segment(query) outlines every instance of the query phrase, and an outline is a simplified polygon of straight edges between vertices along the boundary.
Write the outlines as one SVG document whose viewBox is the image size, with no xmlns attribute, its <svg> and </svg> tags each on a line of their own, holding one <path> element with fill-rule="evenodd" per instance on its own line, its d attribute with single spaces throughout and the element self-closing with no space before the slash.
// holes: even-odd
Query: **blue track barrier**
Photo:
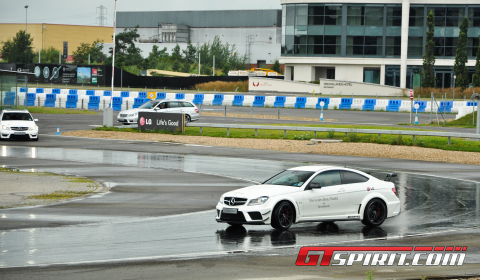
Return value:
<svg viewBox="0 0 480 280">
<path fill-rule="evenodd" d="M 402 100 L 389 100 L 389 102 L 386 108 L 386 111 L 393 112 L 398 112 L 400 108 Z"/>
<path fill-rule="evenodd" d="M 478 102 L 477 101 L 473 102 L 474 101 L 468 101 L 467 104 L 467 106 L 478 106 Z"/>
<path fill-rule="evenodd" d="M 193 103 L 197 105 L 202 105 L 204 100 L 204 94 L 195 94 L 194 96 Z"/>
<path fill-rule="evenodd" d="M 255 96 L 253 104 L 253 107 L 264 107 L 265 100 L 265 96 Z"/>
<path fill-rule="evenodd" d="M 100 98 L 100 96 L 89 96 L 88 109 L 94 109 L 99 110 Z"/>
<path fill-rule="evenodd" d="M 20 92 L 23 93 L 21 92 L 26 92 L 25 88 L 21 87 L 23 88 L 20 88 Z"/>
<path fill-rule="evenodd" d="M 232 103 L 232 106 L 243 106 L 243 104 L 245 96 L 243 95 L 236 95 L 235 94 L 234 99 Z"/>
<path fill-rule="evenodd" d="M 44 93 L 44 88 L 37 88 L 36 91 L 36 93 Z"/>
<path fill-rule="evenodd" d="M 320 102 L 324 101 L 323 102 L 325 103 L 323 107 L 323 109 L 328 109 L 328 105 L 329 105 L 330 98 L 318 98 L 317 104 L 316 105 L 316 109 L 322 109 L 320 105 Z"/>
<path fill-rule="evenodd" d="M 439 105 L 438 112 L 446 112 L 450 113 L 453 106 L 453 101 L 441 101 Z"/>
<path fill-rule="evenodd" d="M 73 94 L 69 94 L 68 96 L 67 94 L 66 107 L 67 108 L 72 108 L 76 109 L 77 108 L 78 96 L 79 95 Z"/>
<path fill-rule="evenodd" d="M 166 99 L 167 95 L 165 92 L 157 92 L 156 99 L 163 100 L 161 99 Z"/>
<path fill-rule="evenodd" d="M 285 107 L 286 97 L 284 96 L 277 96 L 275 99 L 274 103 L 274 107 Z"/>
<path fill-rule="evenodd" d="M 364 104 L 362 107 L 362 110 L 367 110 L 365 111 L 369 110 L 373 111 L 376 104 L 376 99 L 365 99 Z"/>
<path fill-rule="evenodd" d="M 36 94 L 37 93 L 28 93 L 26 94 L 26 98 L 24 104 L 24 105 L 29 106 L 35 106 Z"/>
<path fill-rule="evenodd" d="M 212 102 L 212 105 L 222 105 L 224 99 L 224 95 L 222 94 L 216 94 L 215 93 L 214 98 Z"/>
<path fill-rule="evenodd" d="M 112 92 L 110 91 L 104 91 L 103 96 L 112 96 Z"/>
<path fill-rule="evenodd" d="M 341 102 L 339 108 L 340 109 L 351 109 L 352 104 L 353 102 L 353 98 L 341 98 Z"/>
<path fill-rule="evenodd" d="M 305 106 L 307 99 L 306 97 L 297 97 L 296 100 L 296 102 L 294 107 L 297 108 L 305 108 Z"/>
<path fill-rule="evenodd" d="M 69 91 L 69 95 L 77 95 L 78 93 L 77 89 L 70 89 Z"/>
<path fill-rule="evenodd" d="M 181 100 L 185 99 L 185 94 L 183 93 L 176 93 L 175 98 L 177 100 Z M 157 94 L 157 99 L 158 97 L 158 92 Z"/>
<path fill-rule="evenodd" d="M 121 107 L 123 102 L 123 98 L 121 97 L 113 97 L 112 100 L 112 107 L 114 111 L 121 111 Z"/>
<path fill-rule="evenodd" d="M 134 102 L 133 107 L 134 109 L 139 107 L 145 103 L 149 101 L 149 99 L 145 98 L 134 98 Z"/>
<path fill-rule="evenodd" d="M 53 94 L 46 94 L 46 97 L 44 106 L 47 107 L 55 107 L 56 97 L 58 95 L 51 93 Z"/>
<path fill-rule="evenodd" d="M 15 105 L 15 101 L 16 93 L 14 92 L 6 92 L 5 95 L 4 101 L 4 105 Z"/>
<path fill-rule="evenodd" d="M 413 110 L 415 110 L 415 104 L 418 104 L 419 106 L 419 108 L 415 111 L 418 112 L 424 113 L 427 105 L 427 101 L 414 101 L 414 105 Z"/>
<path fill-rule="evenodd" d="M 86 93 L 87 96 L 91 96 L 95 95 L 95 90 L 87 90 Z"/>
<path fill-rule="evenodd" d="M 146 92 L 139 92 L 138 97 L 139 98 L 145 98 L 146 100 L 148 93 Z"/>
<path fill-rule="evenodd" d="M 121 93 L 121 97 L 124 98 L 128 98 L 130 96 L 130 92 L 128 91 L 122 91 Z"/>
<path fill-rule="evenodd" d="M 52 94 L 60 94 L 61 92 L 61 90 L 59 89 L 52 89 Z"/>
</svg>

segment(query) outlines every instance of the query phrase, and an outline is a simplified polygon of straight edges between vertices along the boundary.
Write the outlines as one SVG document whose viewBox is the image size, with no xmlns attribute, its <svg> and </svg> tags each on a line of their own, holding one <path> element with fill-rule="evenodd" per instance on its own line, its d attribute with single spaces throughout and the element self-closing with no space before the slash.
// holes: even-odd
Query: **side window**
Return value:
<svg viewBox="0 0 480 280">
<path fill-rule="evenodd" d="M 315 183 L 320 184 L 321 187 L 325 187 L 342 184 L 342 183 L 339 171 L 335 170 L 331 170 L 333 171 L 326 171 L 321 173 L 314 178 L 313 179 L 310 183 Z"/>
<path fill-rule="evenodd" d="M 169 102 L 169 108 L 176 108 L 181 107 L 179 103 L 180 102 Z"/>
<path fill-rule="evenodd" d="M 157 109 L 163 109 L 167 108 L 167 104 L 169 103 L 164 102 L 160 102 L 158 105 Z"/>
<path fill-rule="evenodd" d="M 181 102 L 184 108 L 185 107 L 193 107 L 193 105 L 191 103 L 187 102 Z"/>
<path fill-rule="evenodd" d="M 369 179 L 366 177 L 357 173 L 352 172 L 348 171 L 341 171 L 342 173 L 343 179 L 343 183 L 346 184 L 360 183 L 367 182 Z"/>
</svg>

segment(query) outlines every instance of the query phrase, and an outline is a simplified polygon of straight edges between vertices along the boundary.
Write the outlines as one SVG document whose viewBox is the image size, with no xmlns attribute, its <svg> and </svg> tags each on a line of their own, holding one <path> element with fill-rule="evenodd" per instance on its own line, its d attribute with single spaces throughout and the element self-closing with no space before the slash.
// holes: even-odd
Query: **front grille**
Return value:
<svg viewBox="0 0 480 280">
<path fill-rule="evenodd" d="M 221 217 L 220 219 L 226 221 L 233 221 L 242 222 L 246 222 L 246 220 L 243 213 L 244 212 L 238 211 L 237 214 L 227 214 L 222 212 Z"/>
<path fill-rule="evenodd" d="M 129 115 L 127 114 L 120 114 L 120 117 L 127 117 Z"/>
<path fill-rule="evenodd" d="M 16 131 L 27 131 L 28 129 L 28 127 L 11 127 L 11 130 Z"/>
<path fill-rule="evenodd" d="M 247 200 L 246 198 L 230 197 L 225 197 L 224 200 L 224 204 L 230 206 L 236 206 L 243 205 L 245 204 Z"/>
<path fill-rule="evenodd" d="M 248 212 L 249 215 L 252 220 L 262 220 L 263 218 L 260 212 Z"/>
</svg>

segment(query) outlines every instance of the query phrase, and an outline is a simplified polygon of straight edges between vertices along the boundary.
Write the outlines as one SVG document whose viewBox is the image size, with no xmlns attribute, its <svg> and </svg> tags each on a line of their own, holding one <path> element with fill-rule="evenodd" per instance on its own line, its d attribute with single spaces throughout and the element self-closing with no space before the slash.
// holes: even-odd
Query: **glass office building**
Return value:
<svg viewBox="0 0 480 280">
<path fill-rule="evenodd" d="M 480 26 L 480 1 L 463 0 L 453 4 L 449 1 L 442 0 L 432 1 L 411 1 L 407 0 L 389 1 L 327 1 L 316 0 L 305 2 L 294 0 L 282 0 L 282 40 L 281 61 L 286 67 L 286 79 L 311 81 L 323 78 L 348 81 L 363 82 L 407 88 L 412 88 L 421 84 L 419 70 L 422 66 L 427 27 L 427 15 L 433 10 L 435 25 L 434 39 L 436 60 L 435 71 L 438 87 L 448 87 L 452 86 L 454 60 L 458 41 L 459 27 L 463 18 L 467 17 L 469 21 L 468 40 L 468 64 L 471 76 L 474 72 L 475 60 L 479 44 Z"/>
</svg>

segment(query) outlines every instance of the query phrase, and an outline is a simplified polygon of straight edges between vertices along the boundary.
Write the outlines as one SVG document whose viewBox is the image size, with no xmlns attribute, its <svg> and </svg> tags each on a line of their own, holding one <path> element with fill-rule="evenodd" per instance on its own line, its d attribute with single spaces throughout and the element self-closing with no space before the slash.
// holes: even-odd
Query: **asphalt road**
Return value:
<svg viewBox="0 0 480 280">
<path fill-rule="evenodd" d="M 64 129 L 89 129 L 94 125 L 101 125 L 102 116 L 38 115 L 42 138 L 39 142 L 7 141 L 1 143 L 0 165 L 90 177 L 111 188 L 109 193 L 46 207 L 0 210 L 0 260 L 2 279 L 160 279 L 183 279 L 195 277 L 201 279 L 241 279 L 262 278 L 308 279 L 324 277 L 363 278 L 366 270 L 373 270 L 375 278 L 406 278 L 427 275 L 441 275 L 480 274 L 479 232 L 480 175 L 476 166 L 376 158 L 302 154 L 246 149 L 133 141 L 89 139 L 55 136 L 57 122 Z M 409 208 L 399 217 L 389 220 L 380 230 L 368 231 L 359 223 L 350 222 L 331 224 L 302 224 L 280 234 L 268 227 L 229 228 L 214 222 L 212 209 L 222 192 L 251 184 L 246 179 L 259 181 L 278 170 L 305 163 L 345 165 L 361 169 L 388 170 L 398 171 L 404 202 Z M 352 246 L 410 246 L 469 246 L 465 265 L 461 267 L 368 267 L 356 266 L 352 268 L 321 267 L 301 268 L 294 265 L 300 247 L 304 245 L 334 245 L 340 244 Z"/>
</svg>

